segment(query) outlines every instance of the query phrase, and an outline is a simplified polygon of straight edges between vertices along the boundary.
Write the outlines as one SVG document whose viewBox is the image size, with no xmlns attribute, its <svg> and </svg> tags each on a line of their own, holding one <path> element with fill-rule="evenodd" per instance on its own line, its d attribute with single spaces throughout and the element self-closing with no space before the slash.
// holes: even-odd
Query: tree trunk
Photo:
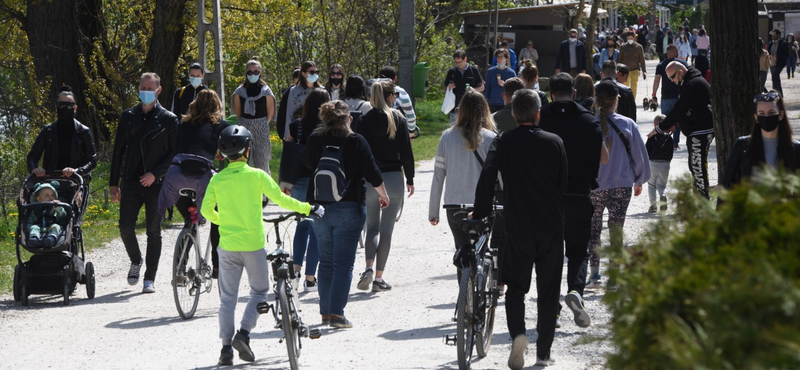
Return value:
<svg viewBox="0 0 800 370">
<path fill-rule="evenodd" d="M 587 38 L 587 59 L 588 57 L 587 65 L 589 66 L 586 71 L 592 71 L 591 75 L 594 79 L 594 75 L 599 73 L 601 71 L 594 71 L 593 55 L 589 51 L 593 50 L 596 34 L 597 27 L 598 11 L 600 4 L 600 0 L 594 0 L 590 12 L 586 34 Z"/>
<path fill-rule="evenodd" d="M 722 177 L 730 150 L 738 137 L 749 134 L 753 125 L 753 96 L 759 93 L 759 58 L 757 16 L 758 9 L 756 0 L 740 0 L 734 8 L 728 0 L 710 0 L 709 19 L 710 40 L 712 81 L 711 88 L 719 177 Z M 738 32 L 727 32 L 734 29 Z"/>
<path fill-rule="evenodd" d="M 162 89 L 159 99 L 160 104 L 169 110 L 173 93 L 181 80 L 176 81 L 176 66 L 183 47 L 186 26 L 184 22 L 187 17 L 183 16 L 186 10 L 187 0 L 156 0 L 154 9 L 153 32 L 149 45 L 148 55 L 144 63 L 144 72 L 155 72 L 160 76 Z M 187 18 L 194 19 L 192 16 Z"/>
</svg>

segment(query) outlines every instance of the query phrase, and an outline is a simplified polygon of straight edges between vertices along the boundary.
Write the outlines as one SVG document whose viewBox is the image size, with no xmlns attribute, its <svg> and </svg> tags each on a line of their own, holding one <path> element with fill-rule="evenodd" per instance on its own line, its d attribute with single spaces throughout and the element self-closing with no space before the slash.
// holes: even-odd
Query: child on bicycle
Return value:
<svg viewBox="0 0 800 370">
<path fill-rule="evenodd" d="M 256 360 L 249 344 L 249 332 L 255 327 L 258 317 L 257 304 L 266 301 L 269 288 L 269 265 L 267 259 L 261 202 L 264 195 L 283 208 L 308 215 L 312 213 L 320 217 L 324 214 L 324 207 L 298 201 L 282 193 L 279 187 L 265 171 L 247 165 L 253 135 L 243 126 L 230 126 L 221 133 L 218 145 L 220 153 L 230 160 L 230 165 L 212 178 L 207 189 L 200 213 L 211 222 L 219 226 L 220 235 L 219 256 L 219 275 L 220 305 L 219 314 L 220 336 L 223 345 L 218 365 L 233 365 L 233 347 L 238 351 L 240 359 L 250 362 Z M 238 290 L 243 270 L 247 273 L 251 290 L 249 299 L 241 320 L 240 329 L 234 334 L 235 309 L 238 298 Z"/>
<path fill-rule="evenodd" d="M 56 246 L 63 230 L 61 224 L 67 221 L 67 214 L 63 207 L 40 208 L 30 213 L 27 220 L 28 230 L 28 246 L 36 248 L 42 246 L 46 248 L 50 248 Z M 57 192 L 55 188 L 59 183 L 55 181 L 52 183 L 45 182 L 37 184 L 31 196 L 31 202 L 36 202 L 40 203 L 49 202 L 58 202 Z"/>
</svg>

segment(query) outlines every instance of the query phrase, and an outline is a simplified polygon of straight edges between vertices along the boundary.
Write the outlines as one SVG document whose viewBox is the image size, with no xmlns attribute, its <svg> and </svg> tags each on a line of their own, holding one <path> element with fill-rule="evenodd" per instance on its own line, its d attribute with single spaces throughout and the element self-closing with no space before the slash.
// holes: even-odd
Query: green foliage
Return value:
<svg viewBox="0 0 800 370">
<path fill-rule="evenodd" d="M 796 175 L 768 173 L 758 184 L 744 184 L 730 191 L 722 191 L 720 196 L 727 201 L 716 210 L 711 203 L 693 194 L 691 178 L 679 180 L 676 212 L 673 217 L 661 219 L 638 245 L 612 254 L 612 261 L 624 267 L 611 270 L 611 279 L 616 279 L 618 286 L 604 297 L 612 313 L 612 340 L 618 351 L 608 357 L 608 366 L 616 369 L 800 369 L 800 217 L 800 178 Z"/>
</svg>

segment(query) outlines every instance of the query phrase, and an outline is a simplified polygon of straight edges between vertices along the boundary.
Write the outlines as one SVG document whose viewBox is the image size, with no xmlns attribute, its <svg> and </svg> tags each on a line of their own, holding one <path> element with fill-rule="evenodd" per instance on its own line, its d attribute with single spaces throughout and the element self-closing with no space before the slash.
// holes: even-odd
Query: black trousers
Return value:
<svg viewBox="0 0 800 370">
<path fill-rule="evenodd" d="M 158 269 L 162 245 L 161 234 L 161 216 L 158 211 L 158 196 L 162 185 L 155 183 L 148 187 L 142 186 L 136 178 L 132 180 L 123 180 L 121 188 L 120 215 L 119 222 L 120 236 L 132 263 L 139 263 L 142 259 L 142 254 L 136 237 L 135 230 L 136 222 L 140 211 L 143 205 L 145 210 L 147 245 L 145 264 L 146 268 L 144 276 L 144 280 L 154 280 Z"/>
<path fill-rule="evenodd" d="M 591 225 L 594 209 L 590 197 L 565 195 L 563 198 L 564 202 L 564 219 L 565 221 L 564 230 L 565 254 L 568 259 L 567 270 L 567 277 L 568 291 L 576 291 L 583 297 L 586 279 L 588 260 L 588 249 L 591 236 Z"/>
<path fill-rule="evenodd" d="M 211 247 L 212 267 L 217 270 L 219 266 L 219 257 L 216 249 L 219 245 L 220 236 L 218 224 L 210 223 L 210 227 L 209 236 L 212 248 Z M 194 205 L 189 197 L 180 197 L 176 203 L 176 207 L 184 220 L 184 227 L 189 227 L 191 224 L 191 217 L 187 207 Z"/>
<path fill-rule="evenodd" d="M 529 291 L 532 271 L 535 264 L 537 288 L 537 357 L 542 358 L 548 358 L 554 338 L 556 320 L 559 309 L 560 290 L 564 252 L 563 245 L 563 232 L 544 233 L 538 232 L 530 235 L 506 235 L 506 246 L 501 263 L 501 281 L 507 285 L 506 300 L 505 304 L 509 333 L 512 339 L 521 334 L 526 335 L 525 316 L 525 295 Z"/>
<path fill-rule="evenodd" d="M 708 160 L 708 155 L 710 148 L 710 144 L 714 137 L 714 133 L 707 134 L 695 135 L 687 137 L 686 143 L 688 154 L 688 163 L 690 171 L 695 181 L 695 187 L 700 194 L 708 199 L 709 197 Z"/>
</svg>

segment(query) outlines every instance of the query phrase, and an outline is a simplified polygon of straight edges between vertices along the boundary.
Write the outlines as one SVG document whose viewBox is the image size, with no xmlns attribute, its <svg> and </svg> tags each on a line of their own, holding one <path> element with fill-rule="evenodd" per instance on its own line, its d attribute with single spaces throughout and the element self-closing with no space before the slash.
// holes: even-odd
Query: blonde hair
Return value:
<svg viewBox="0 0 800 370">
<path fill-rule="evenodd" d="M 194 101 L 189 106 L 186 114 L 182 116 L 182 123 L 200 123 L 204 121 L 209 121 L 213 124 L 218 124 L 224 117 L 221 101 L 215 91 L 210 89 L 202 89 L 197 95 Z"/>
<path fill-rule="evenodd" d="M 332 136 L 345 137 L 353 133 L 348 124 L 347 118 L 350 117 L 350 111 L 348 105 L 344 102 L 339 100 L 324 103 L 320 108 L 319 117 L 322 123 L 316 130 L 321 136 Z"/>
<path fill-rule="evenodd" d="M 657 125 L 664 121 L 666 117 L 664 114 L 660 114 L 656 116 L 655 116 L 654 120 L 654 124 Z"/>
<path fill-rule="evenodd" d="M 394 139 L 396 134 L 397 129 L 393 110 L 385 100 L 395 92 L 394 83 L 387 81 L 380 81 L 372 84 L 370 94 L 371 92 L 370 103 L 374 109 L 377 109 L 387 116 L 388 123 L 387 132 L 390 139 Z"/>
<path fill-rule="evenodd" d="M 467 149 L 470 151 L 476 151 L 479 147 L 482 141 L 481 128 L 496 132 L 495 124 L 491 115 L 487 101 L 482 94 L 470 88 L 464 95 L 459 105 L 458 114 L 455 124 L 455 127 L 459 128 L 468 144 Z"/>
</svg>

